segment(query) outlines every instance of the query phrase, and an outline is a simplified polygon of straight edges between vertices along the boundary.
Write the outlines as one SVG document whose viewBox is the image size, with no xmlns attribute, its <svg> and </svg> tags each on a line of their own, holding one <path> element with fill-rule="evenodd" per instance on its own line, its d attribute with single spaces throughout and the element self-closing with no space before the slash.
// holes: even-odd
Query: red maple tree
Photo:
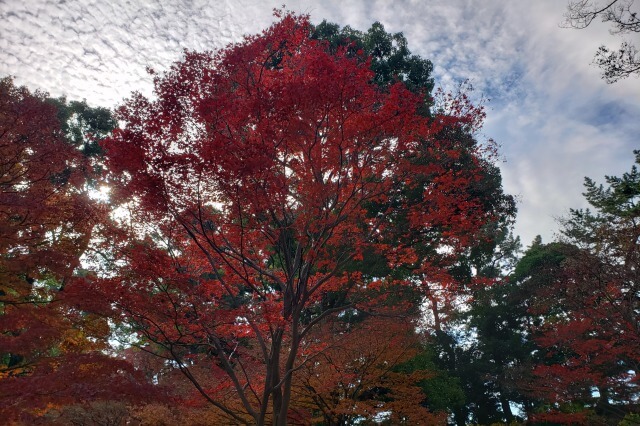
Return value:
<svg viewBox="0 0 640 426">
<path fill-rule="evenodd" d="M 100 353 L 107 347 L 103 341 L 109 330 L 105 319 L 81 313 L 65 304 L 61 293 L 80 264 L 80 258 L 89 243 L 93 226 L 97 223 L 95 212 L 85 192 L 84 158 L 65 138 L 58 120 L 56 107 L 48 102 L 45 93 L 32 93 L 23 87 L 16 87 L 10 78 L 0 80 L 0 401 L 0 413 L 7 422 L 19 417 L 29 423 L 50 408 L 64 404 L 103 397 L 112 390 L 121 391 L 132 384 L 133 370 L 125 363 Z"/>
<path fill-rule="evenodd" d="M 118 119 L 125 124 L 105 143 L 113 201 L 129 213 L 114 215 L 99 253 L 111 260 L 102 274 L 76 281 L 72 290 L 82 309 L 107 316 L 136 335 L 135 344 L 183 372 L 199 394 L 234 423 L 283 425 L 295 420 L 289 416 L 296 373 L 313 363 L 327 349 L 322 326 L 351 311 L 403 315 L 415 308 L 416 299 L 399 295 L 423 290 L 418 281 L 426 282 L 451 265 L 445 260 L 467 249 L 473 234 L 491 217 L 468 190 L 479 178 L 483 153 L 460 142 L 460 135 L 472 130 L 482 112 L 454 102 L 452 110 L 428 117 L 423 114 L 424 98 L 398 83 L 382 88 L 374 84 L 366 56 L 341 49 L 332 53 L 325 43 L 312 39 L 308 17 L 286 14 L 266 31 L 216 53 L 185 52 L 185 58 L 155 80 L 155 100 L 136 94 L 119 109 Z M 387 269 L 416 270 L 414 276 L 377 276 L 360 264 L 367 253 L 377 253 Z M 440 253 L 438 262 L 425 263 L 426 256 L 413 245 L 414 240 L 429 241 L 430 253 Z M 402 212 L 404 228 L 399 229 L 392 212 Z M 463 156 L 476 167 L 456 169 Z M 394 236 L 402 236 L 404 244 L 393 244 Z"/>
</svg>

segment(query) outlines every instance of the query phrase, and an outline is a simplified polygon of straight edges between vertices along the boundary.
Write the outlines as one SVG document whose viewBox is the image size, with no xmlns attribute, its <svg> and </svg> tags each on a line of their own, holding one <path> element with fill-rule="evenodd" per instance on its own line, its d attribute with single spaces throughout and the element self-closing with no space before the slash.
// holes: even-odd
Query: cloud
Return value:
<svg viewBox="0 0 640 426">
<path fill-rule="evenodd" d="M 300 13 L 310 13 L 314 23 L 325 19 L 365 31 L 375 20 L 383 23 L 387 31 L 404 33 L 413 52 L 434 61 L 436 84 L 450 90 L 468 78 L 476 89 L 476 95 L 491 98 L 484 134 L 501 144 L 505 162 L 501 164 L 505 188 L 521 199 L 517 230 L 527 244 L 538 233 L 548 242 L 557 226 L 553 218 L 566 214 L 570 207 L 584 207 L 582 180 L 585 175 L 601 181 L 604 174 L 621 174 L 629 169 L 640 128 L 640 86 L 637 79 L 628 79 L 610 87 L 601 81 L 599 70 L 590 65 L 597 47 L 604 42 L 614 46 L 620 42 L 608 34 L 606 25 L 594 25 L 582 31 L 559 28 L 566 2 L 554 0 L 521 2 L 454 0 L 396 0 L 291 0 L 286 7 Z M 151 94 L 151 80 L 144 68 L 151 67 L 161 71 L 180 58 L 183 49 L 212 50 L 241 39 L 242 35 L 256 33 L 274 21 L 270 10 L 282 3 L 256 0 L 189 0 L 167 1 L 30 0 L 25 2 L 0 2 L 0 75 L 15 74 L 19 83 L 76 99 L 86 98 L 92 104 L 113 106 L 134 90 Z"/>
<path fill-rule="evenodd" d="M 96 104 L 113 105 L 134 90 L 150 93 L 151 81 L 145 70 L 148 66 L 162 71 L 180 57 L 184 49 L 213 50 L 240 39 L 243 34 L 257 32 L 271 22 L 271 8 L 260 2 L 244 2 L 244 7 L 236 7 L 232 1 L 211 3 L 207 1 L 189 0 L 171 2 L 157 1 L 141 2 L 121 0 L 108 2 L 92 0 L 64 2 L 42 0 L 24 2 L 0 3 L 0 30 L 3 35 L 0 74 L 15 74 L 19 82 L 50 91 L 54 96 L 65 94 L 72 98 L 85 98 Z"/>
</svg>

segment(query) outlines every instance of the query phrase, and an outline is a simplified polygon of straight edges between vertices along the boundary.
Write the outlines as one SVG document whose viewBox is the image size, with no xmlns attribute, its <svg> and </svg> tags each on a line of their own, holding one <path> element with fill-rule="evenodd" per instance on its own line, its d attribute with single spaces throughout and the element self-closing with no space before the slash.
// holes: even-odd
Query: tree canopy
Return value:
<svg viewBox="0 0 640 426">
<path fill-rule="evenodd" d="M 388 34 L 379 22 L 364 32 L 326 22 L 313 26 L 307 16 L 277 11 L 277 21 L 263 32 L 214 52 L 188 52 L 164 74 L 154 74 L 154 96 L 132 95 L 114 112 L 15 86 L 10 78 L 0 83 L 0 415 L 14 424 L 341 424 L 633 424 L 638 422 L 639 305 L 638 273 L 639 151 L 632 170 L 601 185 L 587 178 L 585 196 L 592 210 L 573 210 L 562 222 L 562 236 L 545 245 L 539 237 L 523 252 L 512 228 L 516 212 L 514 198 L 503 191 L 495 143 L 478 139 L 485 111 L 462 94 L 433 93 L 432 62 L 412 54 L 402 33 Z"/>
<path fill-rule="evenodd" d="M 287 14 L 262 34 L 216 53 L 189 53 L 166 74 L 155 79 L 155 100 L 137 94 L 118 110 L 117 119 L 125 124 L 103 143 L 114 201 L 130 209 L 126 220 L 113 220 L 103 249 L 115 257 L 108 274 L 76 280 L 72 289 L 81 309 L 108 317 L 136 334 L 139 348 L 174 364 L 194 386 L 194 390 L 234 423 L 282 424 L 314 414 L 292 407 L 301 370 L 323 371 L 332 390 L 342 372 L 332 371 L 327 356 L 350 356 L 359 359 L 386 356 L 382 371 L 378 360 L 370 383 L 356 395 L 361 409 L 350 414 L 366 418 L 391 410 L 399 419 L 426 418 L 430 414 L 422 407 L 407 408 L 410 392 L 383 385 L 384 371 L 407 358 L 416 344 L 404 339 L 397 353 L 375 352 L 366 356 L 351 355 L 343 340 L 357 341 L 357 334 L 383 326 L 386 317 L 402 319 L 409 333 L 422 297 L 430 297 L 437 321 L 465 284 L 452 277 L 451 270 L 474 244 L 486 224 L 496 221 L 506 202 L 489 203 L 480 187 L 496 172 L 489 167 L 489 154 L 468 133 L 482 112 L 455 98 L 446 114 L 424 115 L 425 91 L 412 92 L 401 78 L 379 81 L 372 60 L 361 51 L 319 40 L 307 17 Z M 330 420 L 339 408 L 315 400 L 317 407 Z M 339 336 L 333 343 L 326 333 L 330 329 Z M 346 353 L 331 355 L 338 344 Z M 366 409 L 364 398 L 377 402 Z"/>
</svg>

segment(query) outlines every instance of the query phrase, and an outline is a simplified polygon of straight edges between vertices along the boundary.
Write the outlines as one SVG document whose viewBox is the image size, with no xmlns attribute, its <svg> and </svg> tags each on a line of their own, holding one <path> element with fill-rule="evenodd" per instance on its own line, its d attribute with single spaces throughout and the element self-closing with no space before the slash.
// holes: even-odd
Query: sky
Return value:
<svg viewBox="0 0 640 426">
<path fill-rule="evenodd" d="M 487 118 L 479 139 L 494 139 L 500 146 L 499 162 L 505 190 L 517 198 L 519 211 L 515 229 L 526 247 L 539 234 L 548 243 L 558 231 L 557 219 L 566 216 L 571 208 L 587 207 L 582 195 L 585 175 L 603 183 L 605 175 L 621 175 L 633 165 L 633 149 L 640 149 L 640 79 L 632 77 L 609 86 L 600 78 L 600 70 L 591 64 L 596 49 L 602 44 L 615 48 L 621 40 L 609 34 L 607 25 L 597 22 L 585 30 L 562 28 L 565 0 L 386 0 L 289 0 L 285 9 L 310 15 L 312 22 L 328 21 L 365 31 L 377 20 L 390 32 L 404 32 L 412 52 L 433 61 L 436 86 L 452 91 L 467 79 L 474 88 L 473 99 L 487 99 Z M 268 27 L 274 20 L 271 9 L 282 6 L 282 0 L 0 0 L 0 76 L 13 75 L 17 84 L 74 100 L 86 99 L 91 106 L 115 107 L 135 90 L 151 96 L 152 80 L 145 69 L 165 70 L 182 56 L 183 49 L 214 50 Z"/>
</svg>

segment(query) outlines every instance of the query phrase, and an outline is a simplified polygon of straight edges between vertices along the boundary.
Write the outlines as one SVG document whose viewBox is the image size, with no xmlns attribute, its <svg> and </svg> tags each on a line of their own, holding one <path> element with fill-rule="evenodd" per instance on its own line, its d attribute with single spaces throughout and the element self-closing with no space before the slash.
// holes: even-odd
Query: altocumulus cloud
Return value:
<svg viewBox="0 0 640 426">
<path fill-rule="evenodd" d="M 183 49 L 212 50 L 238 40 L 247 32 L 257 32 L 271 21 L 270 7 L 262 7 L 260 14 L 256 9 L 257 1 L 239 8 L 234 2 L 186 1 L 100 1 L 92 0 L 70 1 L 40 1 L 28 0 L 23 3 L 10 1 L 0 2 L 0 30 L 3 34 L 0 73 L 16 75 L 18 81 L 50 91 L 54 95 L 66 94 L 71 98 L 85 98 L 94 103 L 112 106 L 135 90 L 150 93 L 151 83 L 146 67 L 163 70 L 180 57 Z"/>
<path fill-rule="evenodd" d="M 323 19 L 366 30 L 375 20 L 383 23 L 389 32 L 404 31 L 413 52 L 434 61 L 436 84 L 452 91 L 466 78 L 475 86 L 477 96 L 491 99 L 484 134 L 500 143 L 505 162 L 500 164 L 506 189 L 521 199 L 516 230 L 527 244 L 538 233 L 548 241 L 556 228 L 555 217 L 565 215 L 570 207 L 582 207 L 582 178 L 587 175 L 601 181 L 604 174 L 619 174 L 629 169 L 640 128 L 640 86 L 635 78 L 608 87 L 599 79 L 599 71 L 589 65 L 600 42 L 616 44 L 603 25 L 582 32 L 559 28 L 566 2 L 545 0 L 523 2 L 454 0 L 411 1 L 355 0 L 298 0 L 287 2 L 288 9 L 310 14 L 315 23 Z M 113 106 L 135 90 L 150 94 L 152 81 L 145 70 L 148 66 L 161 72 L 180 57 L 183 49 L 212 50 L 238 40 L 245 34 L 257 33 L 272 21 L 271 10 L 282 2 L 257 1 L 159 0 L 68 1 L 30 0 L 21 3 L 9 0 L 0 0 L 0 75 L 16 75 L 18 83 L 100 105 Z"/>
</svg>

